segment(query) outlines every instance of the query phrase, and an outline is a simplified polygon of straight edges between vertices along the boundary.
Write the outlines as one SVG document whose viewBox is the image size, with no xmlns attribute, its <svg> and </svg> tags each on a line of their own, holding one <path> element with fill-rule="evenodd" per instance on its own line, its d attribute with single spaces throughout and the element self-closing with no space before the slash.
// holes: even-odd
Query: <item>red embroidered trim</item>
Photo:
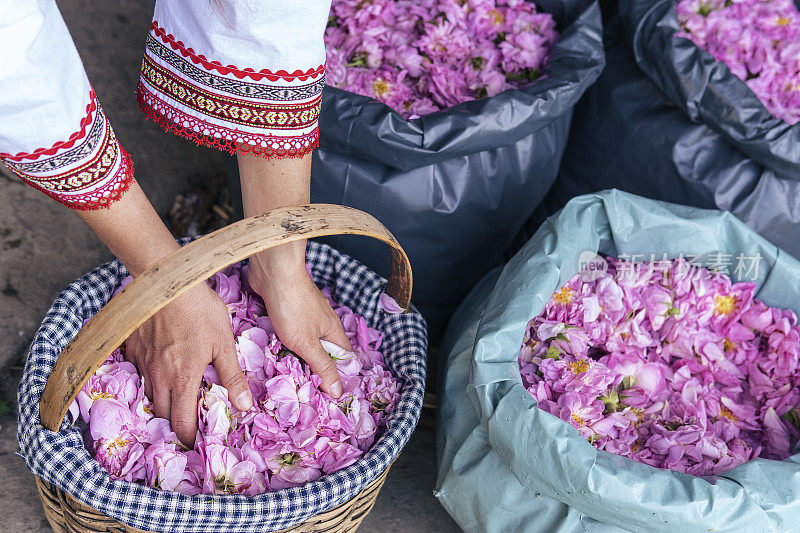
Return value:
<svg viewBox="0 0 800 533">
<path fill-rule="evenodd" d="M 282 79 L 289 81 L 296 79 L 304 81 L 310 77 L 314 78 L 325 71 L 324 64 L 314 69 L 310 69 L 306 72 L 297 70 L 290 74 L 285 70 L 272 71 L 268 69 L 263 69 L 257 72 L 251 68 L 241 69 L 233 65 L 224 66 L 218 61 L 209 61 L 204 55 L 196 53 L 192 48 L 188 48 L 182 41 L 178 40 L 159 26 L 158 22 L 154 20 L 151 25 L 151 29 L 164 43 L 169 45 L 172 49 L 180 52 L 184 57 L 188 57 L 196 64 L 200 64 L 208 70 L 216 70 L 224 75 L 232 74 L 238 78 L 248 77 L 256 81 L 266 78 L 271 81 Z"/>
<path fill-rule="evenodd" d="M 120 146 L 108 121 L 103 119 L 104 133 L 99 150 L 89 158 L 82 159 L 77 166 L 73 165 L 53 175 L 45 175 L 35 172 L 29 172 L 16 164 L 8 166 L 18 174 L 38 183 L 43 187 L 56 193 L 69 194 L 80 194 L 81 191 L 90 189 L 100 183 L 106 181 L 114 168 L 119 168 L 121 157 Z M 96 117 L 100 119 L 100 114 Z"/>
<path fill-rule="evenodd" d="M 65 195 L 47 190 L 30 180 L 20 176 L 26 183 L 62 204 L 74 210 L 94 210 L 104 208 L 108 208 L 114 203 L 121 199 L 123 195 L 127 192 L 134 181 L 134 172 L 133 161 L 125 149 L 120 144 L 120 167 L 114 177 L 98 188 L 94 189 L 87 193 L 76 195 Z"/>
<path fill-rule="evenodd" d="M 76 141 L 85 137 L 87 131 L 87 127 L 93 123 L 92 116 L 98 107 L 97 99 L 94 91 L 90 88 L 90 101 L 86 108 L 86 114 L 80 123 L 80 129 L 71 135 L 68 140 L 56 142 L 51 148 L 39 148 L 30 153 L 21 152 L 15 155 L 8 153 L 0 153 L 0 158 L 6 158 L 16 162 L 26 159 L 36 159 L 41 156 L 46 155 L 53 155 L 59 150 L 72 148 Z"/>
<path fill-rule="evenodd" d="M 234 155 L 239 152 L 251 153 L 268 159 L 279 158 L 301 158 L 316 149 L 319 143 L 319 132 L 318 127 L 311 132 L 297 136 L 283 137 L 253 134 L 230 129 L 203 121 L 160 100 L 157 103 L 167 109 L 170 115 L 157 111 L 147 99 L 157 99 L 149 93 L 144 85 L 140 80 L 137 90 L 137 98 L 140 108 L 149 120 L 153 120 L 166 131 L 177 135 L 200 145 L 220 150 Z M 221 138 L 204 134 L 194 130 L 193 127 L 219 134 Z M 279 149 L 273 146 L 260 146 L 263 141 L 271 144 L 278 143 L 282 145 Z M 238 138 L 235 140 L 227 139 L 228 136 Z M 189 123 L 191 127 L 183 126 Z M 249 141 L 256 143 L 251 145 Z"/>
<path fill-rule="evenodd" d="M 165 95 L 196 111 L 200 115 L 210 116 L 229 123 L 235 123 L 251 127 L 279 130 L 302 130 L 313 126 L 317 122 L 320 110 L 321 94 L 310 100 L 294 103 L 283 103 L 252 101 L 233 98 L 207 91 L 191 82 L 177 76 L 171 71 L 152 61 L 149 57 L 145 56 L 142 66 L 140 79 L 152 87 L 156 93 Z"/>
</svg>

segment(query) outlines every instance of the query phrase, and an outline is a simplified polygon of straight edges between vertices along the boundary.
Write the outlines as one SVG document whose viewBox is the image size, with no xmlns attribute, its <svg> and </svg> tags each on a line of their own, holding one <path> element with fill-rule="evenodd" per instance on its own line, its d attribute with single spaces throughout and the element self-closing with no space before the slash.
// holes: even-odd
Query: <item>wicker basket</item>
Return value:
<svg viewBox="0 0 800 533">
<path fill-rule="evenodd" d="M 38 491 L 47 517 L 55 533 L 101 532 L 120 533 L 150 533 L 139 529 L 125 525 L 83 504 L 67 493 L 36 477 Z M 388 469 L 354 498 L 301 524 L 275 533 L 345 533 L 355 531 L 372 508 L 388 473 Z"/>
<path fill-rule="evenodd" d="M 386 291 L 405 309 L 409 307 L 412 282 L 410 266 L 406 255 L 391 233 L 370 215 L 354 209 L 331 205 L 318 204 L 291 208 L 283 208 L 238 222 L 195 241 L 162 259 L 115 297 L 84 327 L 59 356 L 48 380 L 40 405 L 42 426 L 57 432 L 70 405 L 83 385 L 113 350 L 147 319 L 169 302 L 223 268 L 266 249 L 289 242 L 328 235 L 347 234 L 370 236 L 389 244 L 391 253 L 391 272 Z M 48 519 L 55 532 L 93 532 L 148 533 L 124 524 L 82 503 L 68 493 L 37 477 L 37 487 Z M 388 473 L 388 467 L 353 498 L 302 523 L 280 531 L 301 533 L 322 532 L 341 533 L 355 531 L 372 508 Z"/>
</svg>

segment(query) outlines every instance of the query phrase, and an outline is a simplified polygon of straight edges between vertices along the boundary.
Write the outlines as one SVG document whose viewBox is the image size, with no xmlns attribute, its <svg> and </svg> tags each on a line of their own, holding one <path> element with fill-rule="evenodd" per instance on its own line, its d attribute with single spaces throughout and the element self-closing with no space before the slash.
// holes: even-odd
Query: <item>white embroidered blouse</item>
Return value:
<svg viewBox="0 0 800 533">
<path fill-rule="evenodd" d="M 331 0 L 156 0 L 153 22 L 147 38 L 137 93 L 140 108 L 166 130 L 201 144 L 230 152 L 248 151 L 267 157 L 297 157 L 308 153 L 318 145 L 318 119 L 324 79 L 324 34 Z M 73 209 L 105 208 L 123 195 L 134 178 L 131 158 L 120 145 L 87 78 L 80 59 L 54 0 L 0 0 L 0 160 L 26 182 Z"/>
</svg>

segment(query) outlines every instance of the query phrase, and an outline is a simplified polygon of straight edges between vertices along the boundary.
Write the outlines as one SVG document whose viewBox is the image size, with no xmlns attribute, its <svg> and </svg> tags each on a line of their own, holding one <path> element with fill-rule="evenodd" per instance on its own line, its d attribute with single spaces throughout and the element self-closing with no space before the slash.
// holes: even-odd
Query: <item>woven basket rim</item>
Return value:
<svg viewBox="0 0 800 533">
<path fill-rule="evenodd" d="M 334 527 L 339 527 L 347 523 L 346 529 L 336 531 L 355 531 L 366 516 L 372 509 L 385 482 L 392 463 L 374 480 L 369 483 L 359 492 L 351 498 L 332 508 L 321 512 L 296 525 L 265 533 L 290 533 L 294 532 L 303 533 L 308 531 L 307 526 L 312 527 L 314 531 L 328 531 Z M 96 518 L 88 516 L 83 519 L 94 519 L 98 521 L 109 521 L 120 526 L 128 533 L 155 533 L 127 525 L 87 505 L 74 496 L 34 475 L 40 500 L 43 506 L 47 518 L 54 530 L 65 529 L 67 519 L 64 515 L 65 507 L 69 507 L 84 515 L 96 515 Z M 354 522 L 350 520 L 355 511 L 361 512 Z M 364 506 L 363 510 L 355 507 L 360 504 Z M 331 525 L 321 529 L 326 522 Z M 102 524 L 103 528 L 107 529 L 107 524 Z M 76 509 L 75 501 L 80 508 Z M 364 502 L 360 501 L 366 497 Z"/>
</svg>

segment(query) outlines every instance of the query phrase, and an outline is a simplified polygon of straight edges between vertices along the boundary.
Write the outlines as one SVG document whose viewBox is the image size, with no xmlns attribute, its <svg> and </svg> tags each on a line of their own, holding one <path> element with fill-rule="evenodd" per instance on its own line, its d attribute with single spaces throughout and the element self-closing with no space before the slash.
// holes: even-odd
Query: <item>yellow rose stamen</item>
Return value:
<svg viewBox="0 0 800 533">
<path fill-rule="evenodd" d="M 723 348 L 725 352 L 730 352 L 735 350 L 737 346 L 735 343 L 726 338 L 725 338 L 723 342 Z"/>
<path fill-rule="evenodd" d="M 389 92 L 391 87 L 389 83 L 382 79 L 378 79 L 373 82 L 373 90 L 376 95 L 380 97 L 385 95 Z"/>
<path fill-rule="evenodd" d="M 575 292 L 568 287 L 564 286 L 558 291 L 553 295 L 553 299 L 557 304 L 566 305 L 570 304 L 572 300 Z"/>
<path fill-rule="evenodd" d="M 578 360 L 580 361 L 576 361 L 568 363 L 568 368 L 572 371 L 577 375 L 584 373 L 588 371 L 589 366 L 587 362 L 582 360 Z"/>
<path fill-rule="evenodd" d="M 715 313 L 720 315 L 727 316 L 733 313 L 736 309 L 736 299 L 734 296 L 730 295 L 727 296 L 715 295 Z"/>
<path fill-rule="evenodd" d="M 721 407 L 720 412 L 720 416 L 728 419 L 736 423 L 739 419 L 726 407 Z"/>
<path fill-rule="evenodd" d="M 122 439 L 122 437 L 117 437 L 117 438 L 107 443 L 106 446 L 108 453 L 113 455 L 121 451 L 130 441 L 128 440 Z"/>
<path fill-rule="evenodd" d="M 490 14 L 492 17 L 492 23 L 495 25 L 500 25 L 504 23 L 504 17 L 502 13 L 495 9 L 490 12 Z"/>
</svg>

